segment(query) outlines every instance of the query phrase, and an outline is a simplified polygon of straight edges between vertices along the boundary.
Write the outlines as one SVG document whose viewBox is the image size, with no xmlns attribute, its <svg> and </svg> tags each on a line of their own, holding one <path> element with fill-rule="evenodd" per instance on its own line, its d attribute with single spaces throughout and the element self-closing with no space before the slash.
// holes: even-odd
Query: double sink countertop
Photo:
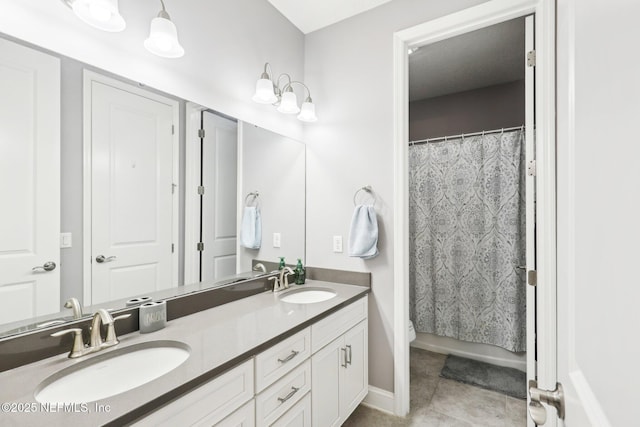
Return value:
<svg viewBox="0 0 640 427">
<path fill-rule="evenodd" d="M 277 293 L 265 292 L 167 322 L 167 328 L 148 334 L 136 332 L 120 336 L 120 345 L 77 359 L 69 359 L 66 353 L 0 373 L 0 418 L 2 426 L 76 426 L 113 424 L 118 425 L 125 424 L 198 386 L 331 313 L 362 297 L 371 290 L 367 287 L 312 280 L 307 280 L 307 285 L 293 286 L 290 290 Z M 189 346 L 191 350 L 189 358 L 175 369 L 159 378 L 123 393 L 83 405 L 51 406 L 38 404 L 34 395 L 38 387 L 45 379 L 61 370 L 115 350 L 136 344 L 161 340 L 178 341 Z M 309 287 L 321 287 L 333 290 L 337 295 L 329 300 L 308 304 L 295 304 L 282 302 L 280 298 L 288 292 Z"/>
</svg>

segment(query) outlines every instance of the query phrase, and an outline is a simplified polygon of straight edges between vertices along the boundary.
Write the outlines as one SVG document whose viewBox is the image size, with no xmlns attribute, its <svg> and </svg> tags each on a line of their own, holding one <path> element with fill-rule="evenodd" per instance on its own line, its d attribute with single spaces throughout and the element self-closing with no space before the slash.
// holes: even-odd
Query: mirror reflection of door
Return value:
<svg viewBox="0 0 640 427">
<path fill-rule="evenodd" d="M 5 204 L 0 211 L 0 319 L 1 324 L 59 311 L 60 287 L 59 273 L 60 185 L 60 59 L 5 40 L 0 40 L 0 144 L 0 197 Z"/>
<path fill-rule="evenodd" d="M 90 97 L 90 114 L 85 116 L 86 135 L 89 139 L 91 158 L 91 290 L 91 303 L 95 304 L 170 288 L 177 286 L 177 242 L 174 238 L 177 221 L 174 206 L 177 201 L 177 192 L 174 178 L 177 160 L 175 152 L 177 130 L 178 102 L 138 88 L 85 71 L 85 97 Z"/>
<path fill-rule="evenodd" d="M 237 122 L 206 111 L 201 111 L 201 124 L 204 131 L 201 135 L 201 185 L 204 189 L 201 195 L 201 205 L 200 240 L 203 244 L 200 253 L 200 281 L 216 280 L 236 274 L 237 196 Z"/>
</svg>

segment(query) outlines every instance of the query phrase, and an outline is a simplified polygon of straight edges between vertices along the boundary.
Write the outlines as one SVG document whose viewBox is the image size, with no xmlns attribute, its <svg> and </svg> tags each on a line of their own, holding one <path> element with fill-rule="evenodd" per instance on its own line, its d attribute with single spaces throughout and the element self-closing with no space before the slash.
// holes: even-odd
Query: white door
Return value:
<svg viewBox="0 0 640 427">
<path fill-rule="evenodd" d="M 59 311 L 60 307 L 59 261 L 60 217 L 60 64 L 57 58 L 5 40 L 0 40 L 0 198 L 2 202 L 0 213 L 0 324 Z"/>
<path fill-rule="evenodd" d="M 96 74 L 86 72 L 85 89 L 90 92 L 90 111 L 89 132 L 91 156 L 91 289 L 93 304 L 178 286 L 173 260 L 177 244 L 173 237 L 174 211 L 177 195 L 174 186 L 174 120 L 177 103 L 117 82 L 111 82 Z"/>
<path fill-rule="evenodd" d="M 341 419 L 346 420 L 348 416 L 352 413 L 368 393 L 368 334 L 367 319 L 348 331 L 345 335 L 346 366 L 341 371 L 342 378 L 340 388 L 340 403 Z"/>
<path fill-rule="evenodd" d="M 563 425 L 570 427 L 640 426 L 638 414 L 640 342 L 638 338 L 640 289 L 638 276 L 640 229 L 639 217 L 640 207 L 640 147 L 638 135 L 640 61 L 635 53 L 640 34 L 637 18 L 640 14 L 640 2 L 621 0 L 590 2 L 560 0 L 558 4 L 558 311 L 558 380 L 565 390 L 566 416 Z"/>
<path fill-rule="evenodd" d="M 213 280 L 236 274 L 237 168 L 237 123 L 207 111 L 202 111 L 202 120 L 204 135 L 202 146 L 202 185 L 203 185 L 201 230 L 204 247 L 201 256 L 201 281 Z"/>
<path fill-rule="evenodd" d="M 311 394 L 312 400 L 312 426 L 319 426 L 334 427 L 340 425 L 341 416 L 340 409 L 340 388 L 341 368 L 341 363 L 344 364 L 342 348 L 344 347 L 344 337 L 342 336 L 332 342 L 312 356 L 312 390 Z"/>
</svg>

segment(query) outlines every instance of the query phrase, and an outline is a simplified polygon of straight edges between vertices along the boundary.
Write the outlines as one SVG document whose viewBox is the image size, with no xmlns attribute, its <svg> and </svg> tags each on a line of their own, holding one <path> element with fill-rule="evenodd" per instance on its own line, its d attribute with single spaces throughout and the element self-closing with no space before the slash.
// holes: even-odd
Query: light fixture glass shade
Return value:
<svg viewBox="0 0 640 427">
<path fill-rule="evenodd" d="M 278 111 L 285 114 L 296 114 L 300 112 L 300 109 L 297 104 L 297 99 L 295 93 L 292 91 L 285 91 L 282 95 L 281 103 L 277 110 Z"/>
<path fill-rule="evenodd" d="M 302 105 L 300 114 L 296 117 L 300 120 L 306 122 L 317 122 L 317 117 L 315 113 L 315 106 L 312 102 L 306 101 Z"/>
<path fill-rule="evenodd" d="M 118 0 L 75 0 L 72 4 L 72 10 L 81 20 L 90 25 L 101 30 L 111 32 L 118 32 L 125 29 L 126 24 L 118 9 Z"/>
<path fill-rule="evenodd" d="M 263 104 L 272 104 L 277 102 L 277 98 L 274 92 L 274 88 L 273 83 L 270 79 L 262 78 L 257 81 L 256 86 L 256 90 L 254 95 L 251 99 L 255 102 Z"/>
<path fill-rule="evenodd" d="M 149 38 L 144 41 L 144 45 L 147 50 L 156 55 L 167 58 L 176 58 L 184 56 L 184 50 L 178 40 L 176 25 L 170 20 L 161 16 L 154 18 L 151 22 Z"/>
</svg>

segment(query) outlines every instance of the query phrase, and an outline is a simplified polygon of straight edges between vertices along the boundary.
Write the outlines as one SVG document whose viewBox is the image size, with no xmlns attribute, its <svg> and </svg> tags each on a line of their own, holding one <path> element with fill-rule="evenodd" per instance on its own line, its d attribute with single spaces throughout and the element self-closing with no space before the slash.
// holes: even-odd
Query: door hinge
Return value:
<svg viewBox="0 0 640 427">
<path fill-rule="evenodd" d="M 205 193 L 205 187 L 203 186 L 199 186 L 198 185 L 197 192 L 200 195 L 204 195 Z"/>
<path fill-rule="evenodd" d="M 173 183 L 171 185 L 171 193 L 174 194 L 175 192 L 175 190 L 177 186 L 177 184 Z"/>
<path fill-rule="evenodd" d="M 537 388 L 537 382 L 534 380 L 530 380 L 528 390 L 530 396 L 529 413 L 533 421 L 539 426 L 545 424 L 547 417 L 546 409 L 541 403 L 545 403 L 556 408 L 559 419 L 564 419 L 565 415 L 565 408 L 563 387 L 560 383 L 556 383 L 556 387 L 554 391 L 545 390 Z"/>
<path fill-rule="evenodd" d="M 527 271 L 527 281 L 528 285 L 535 286 L 537 286 L 537 271 L 535 270 L 531 270 Z"/>
<path fill-rule="evenodd" d="M 198 129 L 198 137 L 201 138 L 205 138 L 205 130 L 203 129 Z"/>
<path fill-rule="evenodd" d="M 174 135 L 175 133 L 175 127 L 172 123 L 171 130 L 171 134 Z"/>
<path fill-rule="evenodd" d="M 534 50 L 530 50 L 532 51 L 527 52 L 527 66 L 531 67 L 535 67 L 536 65 L 536 51 Z"/>
<path fill-rule="evenodd" d="M 527 174 L 530 176 L 536 176 L 537 171 L 536 164 L 536 160 L 530 160 L 527 166 Z"/>
<path fill-rule="evenodd" d="M 197 245 L 197 251 L 201 252 L 204 251 L 204 243 L 202 242 L 198 242 Z"/>
<path fill-rule="evenodd" d="M 171 253 L 174 253 L 174 248 L 175 250 L 174 244 L 173 242 L 171 245 Z"/>
</svg>

